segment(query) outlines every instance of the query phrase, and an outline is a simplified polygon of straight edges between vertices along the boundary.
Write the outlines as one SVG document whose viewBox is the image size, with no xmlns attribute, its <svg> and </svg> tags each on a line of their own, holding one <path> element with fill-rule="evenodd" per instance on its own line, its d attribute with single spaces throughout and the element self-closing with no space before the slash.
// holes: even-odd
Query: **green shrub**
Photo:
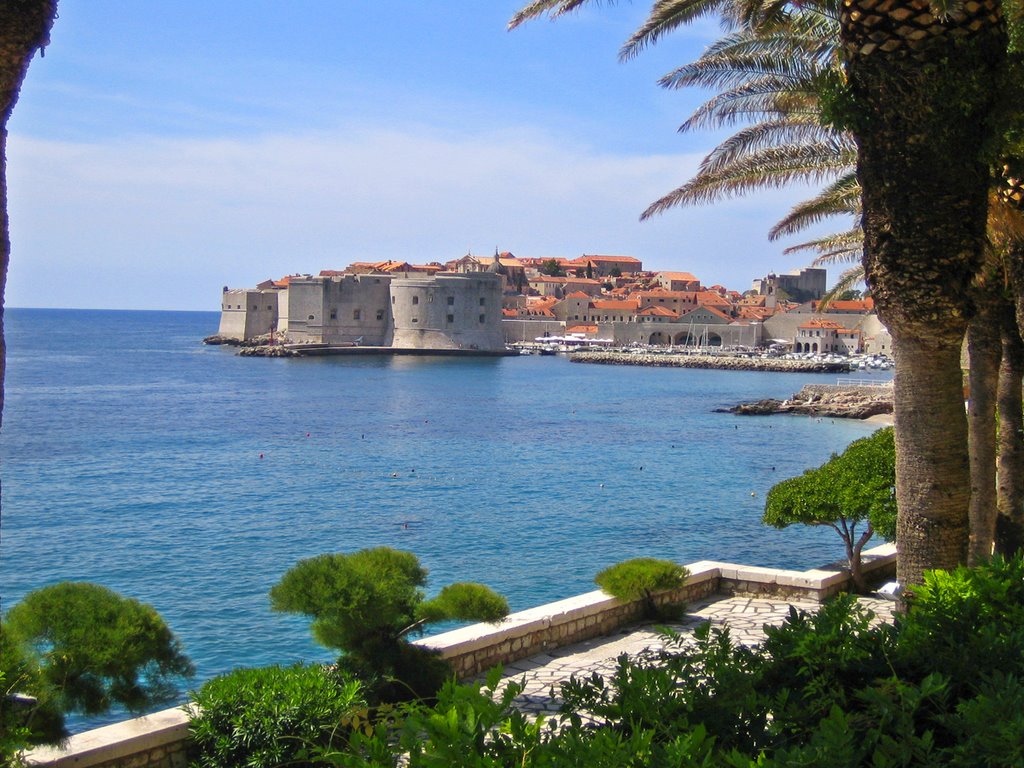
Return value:
<svg viewBox="0 0 1024 768">
<path fill-rule="evenodd" d="M 883 428 L 868 437 L 853 441 L 842 454 L 832 456 L 824 465 L 783 481 L 772 487 L 767 495 L 762 522 L 780 529 L 796 524 L 832 527 L 842 539 L 855 591 L 866 594 L 870 589 L 862 570 L 861 555 L 864 547 L 876 532 L 888 541 L 895 538 L 896 512 L 895 489 L 895 449 L 893 428 Z"/>
<path fill-rule="evenodd" d="M 64 582 L 33 591 L 8 612 L 4 628 L 10 639 L 35 658 L 47 683 L 56 691 L 61 710 L 94 714 L 106 711 L 115 703 L 133 711 L 142 711 L 155 704 L 172 699 L 177 693 L 177 684 L 181 678 L 191 676 L 193 669 L 178 640 L 152 607 L 96 584 Z"/>
<path fill-rule="evenodd" d="M 425 624 L 449 619 L 495 621 L 508 614 L 508 601 L 482 584 L 462 583 L 446 586 L 436 598 L 427 601 L 421 588 L 426 582 L 427 572 L 412 553 L 381 547 L 349 553 L 333 553 L 302 560 L 286 572 L 270 592 L 272 610 L 304 614 L 312 619 L 311 629 L 316 640 L 325 646 L 343 651 L 338 663 L 341 668 L 365 681 L 367 696 L 372 704 L 432 696 L 449 674 L 445 663 L 427 651 L 408 644 L 407 635 L 421 630 Z"/>
<path fill-rule="evenodd" d="M 353 723 L 365 716 L 366 707 L 359 682 L 344 678 L 331 668 L 320 665 L 297 665 L 290 667 L 275 666 L 253 669 L 239 669 L 211 680 L 194 693 L 188 706 L 192 744 L 190 751 L 191 764 L 199 768 L 270 768 L 308 763 L 305 756 L 312 747 L 344 744 Z"/>
<path fill-rule="evenodd" d="M 178 684 L 194 670 L 177 639 L 154 608 L 95 584 L 64 582 L 33 591 L 9 611 L 0 626 L 0 764 L 6 764 L 17 750 L 27 746 L 57 742 L 65 736 L 64 715 L 70 712 L 101 714 L 117 704 L 137 713 L 178 696 Z"/>
<path fill-rule="evenodd" d="M 685 583 L 689 574 L 686 568 L 670 561 L 651 558 L 634 558 L 606 568 L 597 574 L 595 581 L 602 590 L 616 598 L 629 602 L 639 600 L 644 602 L 646 615 L 652 618 L 667 618 L 676 616 L 683 610 L 681 605 L 659 609 L 654 600 L 654 593 L 681 588 Z"/>
</svg>

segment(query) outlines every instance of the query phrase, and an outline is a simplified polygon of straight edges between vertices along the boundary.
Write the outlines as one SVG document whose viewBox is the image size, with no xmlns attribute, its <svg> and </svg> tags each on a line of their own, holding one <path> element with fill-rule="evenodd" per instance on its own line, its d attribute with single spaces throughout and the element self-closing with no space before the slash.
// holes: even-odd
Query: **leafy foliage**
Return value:
<svg viewBox="0 0 1024 768">
<path fill-rule="evenodd" d="M 320 665 L 290 667 L 273 666 L 255 669 L 239 669 L 209 681 L 193 694 L 188 709 L 191 736 L 190 759 L 194 768 L 264 768 L 301 763 L 310 749 L 344 742 L 354 724 L 367 714 L 359 682 L 342 678 L 337 672 Z"/>
<path fill-rule="evenodd" d="M 684 567 L 670 561 L 648 558 L 635 558 L 610 566 L 597 574 L 595 581 L 606 593 L 625 601 L 636 600 L 648 596 L 653 592 L 678 588 L 684 585 L 689 572 Z"/>
<path fill-rule="evenodd" d="M 471 620 L 493 622 L 498 622 L 508 614 L 509 608 L 507 600 L 483 585 L 466 582 L 461 582 L 443 587 L 436 597 L 419 605 L 417 609 L 417 614 L 420 620 L 429 623 L 448 620 Z"/>
<path fill-rule="evenodd" d="M 780 529 L 796 523 L 808 525 L 828 525 L 838 532 L 846 547 L 847 557 L 855 583 L 863 590 L 864 585 L 860 567 L 860 552 L 875 531 L 890 541 L 895 537 L 896 512 L 895 489 L 895 448 L 892 428 L 886 428 L 851 443 L 841 455 L 835 455 L 822 466 L 776 484 L 767 494 L 763 522 Z M 866 527 L 858 537 L 857 525 L 866 522 Z"/>
<path fill-rule="evenodd" d="M 192 674 L 193 669 L 178 640 L 153 608 L 96 584 L 65 582 L 33 591 L 7 613 L 4 631 L 11 643 L 17 644 L 39 670 L 45 684 L 54 694 L 56 703 L 62 712 L 77 711 L 89 714 L 104 712 L 116 703 L 132 711 L 140 711 L 171 698 L 177 693 L 177 681 Z"/>
<path fill-rule="evenodd" d="M 432 696 L 448 674 L 445 665 L 428 651 L 406 643 L 405 636 L 429 623 L 446 620 L 498 621 L 509 612 L 507 601 L 482 584 L 461 583 L 448 586 L 435 598 L 426 602 L 421 588 L 426 584 L 427 572 L 412 553 L 380 547 L 349 553 L 324 554 L 298 562 L 274 586 L 270 593 L 272 610 L 304 614 L 312 619 L 312 633 L 320 644 L 343 651 L 338 666 L 365 682 L 368 696 L 374 701 L 399 701 L 414 696 Z"/>
<path fill-rule="evenodd" d="M 566 273 L 560 264 L 556 259 L 549 259 L 542 262 L 539 269 L 540 274 L 548 276 L 565 276 Z"/>
<path fill-rule="evenodd" d="M 682 606 L 675 606 L 675 610 L 657 608 L 654 599 L 655 592 L 677 589 L 685 585 L 688 574 L 686 568 L 670 561 L 651 558 L 635 558 L 610 566 L 597 574 L 594 580 L 603 591 L 623 601 L 644 600 L 647 615 L 653 618 L 671 618 L 680 612 Z"/>
<path fill-rule="evenodd" d="M 796 610 L 755 649 L 735 644 L 726 630 L 704 625 L 688 640 L 670 634 L 664 651 L 620 659 L 611 677 L 596 674 L 568 682 L 562 686 L 563 709 L 555 719 L 530 719 L 513 706 L 523 689 L 519 682 L 499 690 L 497 669 L 482 686 L 445 685 L 434 704 L 413 703 L 387 713 L 340 748 L 316 751 L 316 761 L 341 766 L 600 766 L 700 766 L 728 768 L 813 766 L 1024 766 L 1024 564 L 1018 558 L 948 575 L 931 573 L 912 599 L 909 614 L 892 625 L 874 626 L 872 614 L 846 594 L 812 614 Z M 961 641 L 973 634 L 979 638 L 973 645 Z"/>
<path fill-rule="evenodd" d="M 426 582 L 427 572 L 412 553 L 381 547 L 348 554 L 338 553 L 324 554 L 301 561 L 287 571 L 270 592 L 272 610 L 303 614 L 312 618 L 311 630 L 318 643 L 331 648 L 359 651 L 368 643 L 373 646 L 377 638 L 397 639 L 403 629 L 416 623 L 416 610 L 423 599 L 422 587 Z"/>
<path fill-rule="evenodd" d="M 0 624 L 0 766 L 7 766 L 11 757 L 21 750 L 35 744 L 58 741 L 66 735 L 63 713 L 59 708 L 54 690 L 48 685 L 37 660 L 12 640 L 5 627 Z"/>
</svg>

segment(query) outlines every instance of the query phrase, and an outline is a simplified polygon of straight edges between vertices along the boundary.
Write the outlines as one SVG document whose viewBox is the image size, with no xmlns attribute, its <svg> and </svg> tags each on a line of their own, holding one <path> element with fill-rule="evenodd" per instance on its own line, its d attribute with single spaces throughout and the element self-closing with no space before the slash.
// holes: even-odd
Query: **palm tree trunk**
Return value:
<svg viewBox="0 0 1024 768">
<path fill-rule="evenodd" d="M 967 560 L 970 478 L 960 362 L 961 344 L 972 309 L 968 290 L 981 261 L 985 240 L 989 170 L 980 153 L 991 137 L 988 118 L 994 103 L 993 83 L 1004 68 L 1007 36 L 998 0 L 970 3 L 941 20 L 931 15 L 927 0 L 850 0 L 842 5 L 840 24 L 851 103 L 837 105 L 837 117 L 846 121 L 857 142 L 865 239 L 864 268 L 879 314 L 893 336 L 896 365 L 897 532 L 898 576 L 903 585 L 921 582 L 924 569 L 951 568 Z"/>
<path fill-rule="evenodd" d="M 894 341 L 896 364 L 895 389 L 895 417 L 898 579 L 904 585 L 919 583 L 925 570 L 940 568 L 949 569 L 967 561 L 969 537 L 968 509 L 970 494 L 970 476 L 967 452 L 967 433 L 960 362 L 960 343 L 943 347 L 912 337 Z"/>
<path fill-rule="evenodd" d="M 969 390 L 968 425 L 971 490 L 969 512 L 970 536 L 968 564 L 975 565 L 990 559 L 995 536 L 997 499 L 996 405 L 1002 350 L 999 316 L 999 309 L 1005 302 L 1000 291 L 987 291 L 985 296 L 978 296 L 978 312 L 969 324 L 967 338 L 969 365 Z"/>
<path fill-rule="evenodd" d="M 999 439 L 997 498 L 997 517 L 995 551 L 1008 557 L 1024 549 L 1024 418 L 1022 398 L 1022 383 L 1024 379 L 1024 343 L 1011 306 L 1004 315 L 1002 329 L 1003 358 L 1000 370 L 998 391 Z"/>
</svg>

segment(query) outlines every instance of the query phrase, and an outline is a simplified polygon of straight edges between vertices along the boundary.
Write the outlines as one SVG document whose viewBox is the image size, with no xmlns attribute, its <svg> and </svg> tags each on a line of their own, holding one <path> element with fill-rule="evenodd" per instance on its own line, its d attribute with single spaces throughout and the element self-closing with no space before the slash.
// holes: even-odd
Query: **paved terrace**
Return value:
<svg viewBox="0 0 1024 768">
<path fill-rule="evenodd" d="M 612 635 L 579 642 L 526 658 L 506 665 L 502 682 L 523 681 L 526 687 L 515 701 L 515 706 L 531 716 L 556 714 L 561 703 L 557 696 L 560 684 L 573 676 L 587 676 L 596 672 L 608 677 L 614 672 L 618 657 L 623 654 L 635 656 L 646 650 L 658 651 L 664 647 L 663 637 L 653 623 L 624 628 Z M 741 597 L 724 597 L 717 595 L 694 602 L 681 620 L 663 625 L 683 635 L 691 634 L 697 626 L 710 621 L 714 626 L 729 627 L 733 641 L 749 646 L 756 645 L 765 638 L 764 625 L 780 625 L 789 613 L 790 605 L 813 613 L 821 606 L 818 602 Z M 860 602 L 875 614 L 878 621 L 891 621 L 895 602 L 885 599 L 862 597 Z"/>
</svg>

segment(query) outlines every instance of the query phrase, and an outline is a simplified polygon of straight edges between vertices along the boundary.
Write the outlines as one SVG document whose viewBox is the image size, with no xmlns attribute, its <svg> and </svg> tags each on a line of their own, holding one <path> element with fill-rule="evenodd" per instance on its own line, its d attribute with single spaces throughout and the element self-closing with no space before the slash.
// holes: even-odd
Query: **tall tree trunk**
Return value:
<svg viewBox="0 0 1024 768">
<path fill-rule="evenodd" d="M 56 16 L 57 0 L 3 0 L 0 4 L 0 423 L 2 423 L 4 382 L 6 367 L 6 351 L 3 321 L 3 312 L 6 282 L 10 255 L 10 247 L 6 176 L 6 154 L 7 124 L 16 102 L 29 65 L 37 50 L 49 43 L 49 33 Z"/>
<path fill-rule="evenodd" d="M 994 104 L 993 84 L 1002 70 L 1006 54 L 1006 33 L 998 0 L 970 3 L 941 21 L 932 15 L 925 0 L 851 0 L 842 4 L 840 26 L 851 100 L 845 115 L 858 146 L 858 175 L 862 188 L 865 274 L 880 315 L 893 336 L 896 363 L 895 406 L 898 523 L 897 528 L 898 576 L 903 585 L 921 582 L 924 569 L 951 568 L 966 561 L 968 550 L 969 461 L 959 353 L 970 313 L 969 287 L 981 261 L 985 239 L 989 170 L 979 153 L 991 137 L 988 118 Z"/>
<path fill-rule="evenodd" d="M 6 347 L 4 323 L 5 289 L 11 250 L 7 199 L 6 166 L 7 126 L 30 63 L 36 51 L 49 42 L 49 33 L 56 16 L 57 0 L 0 0 L 0 424 L 2 424 L 6 367 Z"/>
<path fill-rule="evenodd" d="M 970 540 L 968 563 L 973 566 L 987 560 L 991 557 L 996 527 L 997 492 L 996 407 L 1002 349 L 1000 311 L 1006 303 L 1002 294 L 1000 281 L 993 279 L 986 281 L 976 294 L 978 311 L 969 324 L 967 338 L 969 365 L 969 390 L 968 425 L 971 490 L 969 512 Z"/>
<path fill-rule="evenodd" d="M 1024 342 L 1016 319 L 1013 305 L 1004 308 L 1002 327 L 1003 358 L 1000 370 L 998 391 L 999 439 L 997 502 L 997 518 L 995 552 L 1008 556 L 1024 549 L 1024 417 L 1022 401 L 1022 383 L 1024 379 Z"/>
</svg>

